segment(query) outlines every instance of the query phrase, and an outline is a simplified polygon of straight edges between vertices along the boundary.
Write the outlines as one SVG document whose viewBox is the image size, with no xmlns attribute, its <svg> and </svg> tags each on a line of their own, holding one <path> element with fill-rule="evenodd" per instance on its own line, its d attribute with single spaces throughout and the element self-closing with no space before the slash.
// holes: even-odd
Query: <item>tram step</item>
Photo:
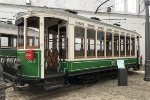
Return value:
<svg viewBox="0 0 150 100">
<path fill-rule="evenodd" d="M 44 80 L 44 89 L 46 90 L 55 89 L 53 88 L 63 87 L 65 82 L 64 78 L 65 80 L 65 74 L 60 74 L 62 73 L 58 74 L 52 75 L 47 76 Z"/>
<path fill-rule="evenodd" d="M 64 77 L 66 75 L 63 73 L 56 73 L 54 74 L 50 74 L 45 76 L 45 79 L 47 79 L 59 77 Z"/>
</svg>

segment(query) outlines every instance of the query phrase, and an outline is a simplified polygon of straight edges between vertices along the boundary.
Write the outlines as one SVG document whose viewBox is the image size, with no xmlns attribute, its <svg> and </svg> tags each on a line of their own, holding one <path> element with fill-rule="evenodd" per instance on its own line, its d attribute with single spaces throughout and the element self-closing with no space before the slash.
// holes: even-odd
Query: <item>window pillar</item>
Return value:
<svg viewBox="0 0 150 100">
<path fill-rule="evenodd" d="M 97 31 L 96 29 L 95 38 L 95 53 L 97 59 Z"/>
<path fill-rule="evenodd" d="M 41 56 L 41 78 L 44 78 L 44 17 L 40 17 L 40 36 L 39 40 L 40 38 L 40 42 Z"/>
<path fill-rule="evenodd" d="M 106 30 L 104 33 L 104 56 L 106 59 Z"/>
<path fill-rule="evenodd" d="M 131 45 L 132 46 L 131 42 L 132 44 L 131 38 L 130 36 L 130 57 L 131 55 L 131 47 L 132 49 Z"/>
<path fill-rule="evenodd" d="M 114 57 L 114 33 L 112 33 L 112 57 Z"/>
<path fill-rule="evenodd" d="M 84 39 L 85 41 L 84 42 L 85 44 L 84 47 L 85 45 L 84 49 L 85 47 L 84 51 L 84 55 L 85 53 L 84 58 L 87 58 L 87 28 L 85 28 L 85 35 Z"/>
<path fill-rule="evenodd" d="M 125 58 L 126 56 L 126 33 L 125 35 Z"/>
<path fill-rule="evenodd" d="M 119 43 L 118 41 L 119 45 L 119 58 L 120 56 L 120 33 L 119 36 Z"/>
<path fill-rule="evenodd" d="M 24 47 L 22 48 L 26 49 L 26 46 L 27 42 L 26 44 L 27 34 L 26 36 L 27 30 L 27 18 L 24 18 L 24 38 L 23 36 L 24 40 Z"/>
<path fill-rule="evenodd" d="M 74 27 L 73 25 L 69 24 L 67 26 L 67 31 L 68 45 L 68 51 L 67 49 L 68 53 L 68 59 L 74 59 L 74 36 L 76 35 L 72 35 L 72 32 L 74 32 Z M 74 33 L 74 34 L 75 34 L 76 33 Z"/>
<path fill-rule="evenodd" d="M 0 34 L 0 50 L 1 48 L 1 32 Z"/>
</svg>

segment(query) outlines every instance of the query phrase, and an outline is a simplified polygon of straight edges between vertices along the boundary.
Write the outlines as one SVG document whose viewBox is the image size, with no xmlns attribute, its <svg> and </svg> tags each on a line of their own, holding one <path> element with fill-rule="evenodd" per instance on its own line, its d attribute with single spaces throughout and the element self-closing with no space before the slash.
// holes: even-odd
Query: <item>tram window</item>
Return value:
<svg viewBox="0 0 150 100">
<path fill-rule="evenodd" d="M 10 46 L 12 47 L 16 47 L 17 40 L 16 37 L 10 37 L 11 42 L 10 40 Z"/>
<path fill-rule="evenodd" d="M 97 31 L 97 56 L 104 56 L 104 32 L 100 31 Z"/>
<path fill-rule="evenodd" d="M 66 44 L 67 43 L 67 39 L 66 39 L 66 26 L 60 27 L 59 31 L 60 30 L 60 33 L 59 33 L 59 50 L 61 51 L 59 53 L 60 53 L 60 56 L 62 59 L 66 59 L 67 56 L 67 44 Z M 57 36 L 55 38 L 55 41 L 57 41 L 57 39 L 56 39 Z M 57 42 L 54 42 L 57 43 Z M 56 45 L 56 44 L 55 44 Z"/>
<path fill-rule="evenodd" d="M 114 56 L 119 56 L 119 35 L 118 34 L 114 34 Z"/>
<path fill-rule="evenodd" d="M 28 18 L 27 19 L 27 48 L 39 48 L 39 17 L 30 17 Z"/>
<path fill-rule="evenodd" d="M 28 46 L 33 46 L 34 44 L 34 37 L 28 37 L 29 42 Z"/>
<path fill-rule="evenodd" d="M 106 56 L 112 56 L 112 33 L 108 32 L 106 32 Z"/>
<path fill-rule="evenodd" d="M 131 40 L 131 55 L 134 56 L 135 54 L 135 38 L 132 37 Z"/>
<path fill-rule="evenodd" d="M 126 38 L 126 55 L 129 56 L 130 56 L 130 37 L 128 35 Z"/>
<path fill-rule="evenodd" d="M 35 46 L 38 46 L 40 44 L 38 43 L 39 39 L 38 37 L 35 37 Z"/>
<path fill-rule="evenodd" d="M 24 24 L 21 25 L 23 26 L 18 26 L 18 48 L 21 48 L 21 50 L 24 46 Z"/>
<path fill-rule="evenodd" d="M 1 37 L 1 47 L 8 47 L 8 37 Z"/>
<path fill-rule="evenodd" d="M 17 43 L 16 38 L 17 37 L 11 36 L 13 35 L 10 35 L 6 36 L 2 36 L 1 39 L 1 45 L 2 49 L 4 47 L 12 47 L 10 48 L 15 47 L 16 47 L 16 41 Z"/>
<path fill-rule="evenodd" d="M 89 29 L 87 29 L 87 56 L 95 56 L 95 30 Z"/>
<path fill-rule="evenodd" d="M 75 52 L 74 50 L 75 54 L 75 58 L 82 57 L 80 58 L 84 58 L 85 52 L 84 54 L 85 47 L 85 43 L 84 45 L 85 41 L 85 29 L 81 27 L 76 27 L 74 28 L 74 32 L 75 36 L 74 34 L 75 38 L 75 44 L 74 42 L 75 46 L 74 49 L 75 47 Z"/>
<path fill-rule="evenodd" d="M 121 56 L 125 56 L 125 37 L 126 36 L 122 35 L 120 37 L 120 54 Z"/>
</svg>

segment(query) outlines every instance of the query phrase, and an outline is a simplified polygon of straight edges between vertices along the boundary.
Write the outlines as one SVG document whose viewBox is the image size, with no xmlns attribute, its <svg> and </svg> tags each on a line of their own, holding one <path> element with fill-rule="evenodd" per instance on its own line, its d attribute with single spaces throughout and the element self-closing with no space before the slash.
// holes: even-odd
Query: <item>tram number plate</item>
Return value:
<svg viewBox="0 0 150 100">
<path fill-rule="evenodd" d="M 125 68 L 124 60 L 117 60 L 117 64 L 118 68 Z"/>
</svg>

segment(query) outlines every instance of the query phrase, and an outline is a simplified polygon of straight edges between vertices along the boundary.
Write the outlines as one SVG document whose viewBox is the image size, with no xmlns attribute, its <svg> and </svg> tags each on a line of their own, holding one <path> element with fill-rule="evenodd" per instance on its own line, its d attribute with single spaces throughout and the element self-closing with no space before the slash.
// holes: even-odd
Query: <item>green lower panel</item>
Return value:
<svg viewBox="0 0 150 100">
<path fill-rule="evenodd" d="M 75 61 L 69 61 L 61 62 L 60 65 L 60 71 L 62 72 L 66 72 L 66 71 L 70 72 L 81 71 L 94 69 L 99 68 L 112 67 L 116 67 L 117 65 L 117 60 L 120 60 L 118 59 L 103 59 L 99 60 L 89 60 Z M 122 58 L 120 59 L 124 60 L 126 65 L 129 64 L 136 64 L 136 58 Z"/>
<path fill-rule="evenodd" d="M 4 49 L 0 49 L 0 56 L 17 56 L 17 50 L 14 48 L 4 48 L 6 49 L 2 48 Z"/>
<path fill-rule="evenodd" d="M 17 54 L 18 58 L 21 59 L 21 64 L 23 65 L 19 71 L 19 75 L 20 74 L 25 77 L 38 78 L 40 78 L 41 74 L 41 65 L 40 67 L 41 61 L 41 51 L 39 50 L 35 50 L 37 51 L 33 51 L 35 52 L 34 55 L 34 60 L 33 61 L 27 60 L 25 58 L 25 51 L 18 51 Z"/>
</svg>

